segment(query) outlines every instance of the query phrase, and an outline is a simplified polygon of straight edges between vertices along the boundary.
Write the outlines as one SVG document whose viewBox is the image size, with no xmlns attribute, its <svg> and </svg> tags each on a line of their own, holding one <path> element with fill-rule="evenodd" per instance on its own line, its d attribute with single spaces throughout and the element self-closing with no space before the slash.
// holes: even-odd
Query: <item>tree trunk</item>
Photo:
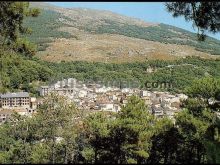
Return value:
<svg viewBox="0 0 220 165">
<path fill-rule="evenodd" d="M 67 145 L 65 147 L 65 151 L 64 164 L 68 164 L 68 158 Z"/>
<path fill-rule="evenodd" d="M 52 148 L 52 164 L 55 164 L 55 138 L 53 137 L 52 143 L 53 141 Z"/>
<path fill-rule="evenodd" d="M 97 149 L 95 147 L 95 163 L 97 163 Z"/>
<path fill-rule="evenodd" d="M 25 155 L 24 164 L 28 163 L 27 162 L 27 158 L 28 156 L 27 152 L 26 141 L 27 141 L 26 138 L 27 140 L 26 134 L 23 142 L 24 143 Z M 28 126 L 27 124 L 26 130 L 28 133 Z"/>
<path fill-rule="evenodd" d="M 164 164 L 167 164 L 168 158 L 168 150 L 166 144 L 165 146 L 165 150 L 164 154 L 165 152 L 164 159 Z"/>
<path fill-rule="evenodd" d="M 26 137 L 25 140 L 23 142 L 25 153 L 24 164 L 28 163 L 27 162 L 27 155 L 26 142 Z"/>
<path fill-rule="evenodd" d="M 79 162 L 74 162 L 74 152 L 72 152 L 71 155 L 71 163 L 77 163 Z"/>
</svg>

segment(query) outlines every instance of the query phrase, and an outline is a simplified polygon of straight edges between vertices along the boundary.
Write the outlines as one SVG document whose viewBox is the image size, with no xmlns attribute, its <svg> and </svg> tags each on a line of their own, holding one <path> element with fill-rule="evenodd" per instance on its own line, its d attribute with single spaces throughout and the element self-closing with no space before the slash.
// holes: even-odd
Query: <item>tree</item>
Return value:
<svg viewBox="0 0 220 165">
<path fill-rule="evenodd" d="M 35 144 L 32 148 L 32 152 L 30 158 L 30 162 L 34 164 L 45 164 L 50 162 L 49 157 L 50 149 L 48 145 L 44 143 L 39 143 Z"/>
<path fill-rule="evenodd" d="M 4 158 L 0 158 L 2 163 L 26 163 L 30 162 L 31 148 L 35 139 L 33 137 L 34 129 L 36 128 L 34 124 L 31 119 L 26 116 L 22 116 L 16 113 L 13 113 L 9 121 L 5 123 L 0 127 L 1 131 L 1 136 L 0 140 L 1 146 L 1 155 Z"/>
<path fill-rule="evenodd" d="M 11 163 L 10 157 L 10 153 L 9 151 L 11 147 L 10 148 L 10 144 L 13 144 L 14 143 L 14 139 L 10 136 L 10 125 L 6 123 L 5 124 L 0 126 L 0 132 L 1 130 L 0 139 L 0 163 L 2 164 Z"/>
<path fill-rule="evenodd" d="M 207 100 L 211 98 L 213 98 L 217 99 L 218 94 L 220 93 L 220 80 L 217 79 L 212 77 L 206 77 L 204 78 L 195 80 L 192 84 L 192 85 L 185 89 L 186 93 L 191 97 L 195 98 L 203 98 Z"/>
<path fill-rule="evenodd" d="M 20 39 L 20 34 L 29 33 L 30 33 L 30 29 L 26 28 L 23 27 L 22 24 L 25 17 L 30 16 L 34 17 L 38 16 L 39 12 L 39 10 L 35 8 L 31 9 L 29 9 L 29 3 L 27 2 L 20 2 L 2 1 L 0 4 L 0 42 L 2 46 L 9 45 L 11 45 L 13 49 L 20 51 L 29 55 L 33 55 L 33 45 L 30 45 L 30 43 L 26 41 Z"/>
<path fill-rule="evenodd" d="M 82 155 L 85 157 L 86 163 L 100 163 L 100 162 L 104 163 L 108 161 L 109 160 L 104 160 L 101 158 L 105 157 L 108 148 L 110 143 L 111 143 L 109 140 L 109 136 L 110 126 L 113 121 L 111 117 L 102 112 L 98 113 L 92 114 L 87 117 L 84 122 L 84 130 L 85 134 L 84 138 L 89 140 L 88 141 L 87 145 L 85 145 L 83 151 L 82 150 Z"/>
<path fill-rule="evenodd" d="M 127 103 L 117 115 L 114 123 L 112 126 L 109 134 L 110 138 L 110 142 L 111 146 L 109 148 L 110 153 L 112 161 L 113 162 L 121 164 L 122 163 L 143 163 L 149 156 L 149 151 L 151 146 L 151 142 L 150 138 L 154 135 L 154 126 L 153 126 L 156 122 L 154 117 L 150 113 L 145 103 L 141 99 L 136 96 L 132 96 Z"/>
<path fill-rule="evenodd" d="M 208 101 L 211 98 L 218 99 L 219 89 L 220 85 L 218 79 L 208 78 L 202 78 L 204 79 L 197 80 L 186 90 L 189 95 L 189 99 L 183 102 L 183 107 L 188 108 L 177 115 L 176 119 L 176 123 L 181 134 L 186 138 L 186 142 L 196 145 L 195 151 L 199 152 L 200 156 L 197 156 L 197 160 L 201 161 L 201 156 L 206 159 L 202 161 L 204 162 L 215 163 L 219 163 L 220 140 L 219 139 L 220 125 L 219 118 L 216 113 L 220 107 L 216 105 L 219 104 L 218 101 L 214 105 Z M 191 152 L 191 157 L 197 153 Z"/>
<path fill-rule="evenodd" d="M 179 132 L 177 128 L 173 127 L 170 127 L 169 129 L 162 131 L 161 131 L 157 134 L 155 134 L 152 138 L 152 146 L 150 151 L 150 155 L 148 159 L 147 158 L 147 163 L 154 164 L 159 164 L 159 163 L 163 164 L 184 163 L 184 160 L 181 162 L 181 155 L 183 152 L 183 145 L 184 139 Z"/>
<path fill-rule="evenodd" d="M 184 139 L 182 153 L 183 153 L 181 157 L 183 162 L 184 161 L 190 163 L 205 163 L 206 161 L 206 148 L 204 144 L 207 141 L 206 137 L 207 133 L 207 130 L 210 128 L 213 123 L 215 118 L 215 114 L 208 109 L 203 109 L 203 111 L 201 111 L 200 116 L 193 116 L 195 115 L 189 113 L 189 111 L 185 109 L 176 116 L 176 124 L 178 128 L 180 134 Z"/>
<path fill-rule="evenodd" d="M 154 125 L 156 122 L 155 118 L 150 114 L 144 102 L 139 98 L 133 95 L 129 100 L 127 105 L 121 108 L 123 109 L 117 114 L 107 115 L 101 113 L 93 114 L 84 122 L 85 126 L 86 138 L 88 142 L 85 146 L 83 153 L 84 157 L 87 159 L 88 163 L 114 163 L 118 164 L 131 163 L 142 163 L 148 158 L 151 145 L 151 138 L 155 132 L 154 129 Z M 157 126 L 158 130 L 162 127 Z"/>
<path fill-rule="evenodd" d="M 38 124 L 38 130 L 36 130 L 36 132 L 35 136 L 38 140 L 39 141 L 43 140 L 45 144 L 49 146 L 51 152 L 47 153 L 49 154 L 49 159 L 52 164 L 62 162 L 67 163 L 72 161 L 72 156 L 74 155 L 75 135 L 76 133 L 79 114 L 77 110 L 73 104 L 68 102 L 68 100 L 64 97 L 60 96 L 55 93 L 53 93 L 50 95 L 45 99 L 43 104 L 38 111 L 38 112 L 36 116 L 36 121 Z M 63 148 L 64 152 L 59 153 L 61 148 Z"/>
<path fill-rule="evenodd" d="M 180 16 L 184 16 L 186 21 L 193 21 L 193 25 L 197 27 L 198 29 L 198 38 L 199 40 L 203 40 L 205 39 L 205 35 L 204 32 L 207 31 L 214 33 L 219 32 L 220 30 L 220 2 L 207 2 L 203 1 L 205 2 L 170 2 L 166 3 L 167 10 L 172 13 L 173 16 L 176 17 Z M 201 35 L 200 33 L 201 31 Z"/>
</svg>

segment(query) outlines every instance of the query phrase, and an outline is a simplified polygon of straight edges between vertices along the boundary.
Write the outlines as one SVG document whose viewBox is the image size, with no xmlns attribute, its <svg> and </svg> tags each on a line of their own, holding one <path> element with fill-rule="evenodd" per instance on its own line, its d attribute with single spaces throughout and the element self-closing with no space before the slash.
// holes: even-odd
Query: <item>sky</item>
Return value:
<svg viewBox="0 0 220 165">
<path fill-rule="evenodd" d="M 138 18 L 147 22 L 162 23 L 163 23 L 175 26 L 181 28 L 185 29 L 192 32 L 197 32 L 197 28 L 193 29 L 192 24 L 192 22 L 186 22 L 184 18 L 185 17 L 181 17 L 173 18 L 171 14 L 172 13 L 168 13 L 164 4 L 164 2 L 47 2 L 49 3 L 58 6 L 67 8 L 71 8 L 78 7 L 95 9 L 102 10 L 107 10 L 120 14 L 136 18 Z M 220 40 L 220 32 L 215 34 L 209 33 L 206 34 L 217 39 Z"/>
</svg>

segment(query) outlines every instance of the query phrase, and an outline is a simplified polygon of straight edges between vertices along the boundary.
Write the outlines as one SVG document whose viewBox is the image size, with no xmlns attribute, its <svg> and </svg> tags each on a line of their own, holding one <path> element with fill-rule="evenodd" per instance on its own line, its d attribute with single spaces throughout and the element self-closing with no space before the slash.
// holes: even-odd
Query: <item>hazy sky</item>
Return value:
<svg viewBox="0 0 220 165">
<path fill-rule="evenodd" d="M 184 18 L 183 17 L 173 18 L 171 14 L 167 12 L 165 7 L 164 2 L 48 2 L 54 5 L 69 8 L 79 7 L 86 8 L 98 9 L 103 10 L 107 10 L 128 16 L 141 19 L 147 22 L 151 22 L 162 23 L 173 25 L 190 31 L 193 32 L 197 32 L 196 29 L 194 30 L 192 26 L 192 22 L 186 22 Z M 214 34 L 209 33 L 208 35 L 218 39 L 220 40 L 220 33 Z"/>
</svg>

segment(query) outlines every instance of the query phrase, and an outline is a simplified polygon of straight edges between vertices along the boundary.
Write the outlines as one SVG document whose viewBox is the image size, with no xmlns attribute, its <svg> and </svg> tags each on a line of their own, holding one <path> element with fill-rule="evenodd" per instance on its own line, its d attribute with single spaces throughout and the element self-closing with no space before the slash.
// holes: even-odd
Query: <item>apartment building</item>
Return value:
<svg viewBox="0 0 220 165">
<path fill-rule="evenodd" d="M 1 94 L 0 97 L 0 104 L 1 108 L 6 109 L 23 108 L 29 108 L 30 106 L 30 98 L 29 93 L 25 92 L 19 92 L 17 93 L 11 93 Z"/>
<path fill-rule="evenodd" d="M 37 104 L 36 99 L 35 97 L 30 97 L 28 92 L 19 92 L 15 93 L 12 93 L 0 94 L 0 108 L 3 109 L 35 109 L 37 108 Z"/>
</svg>

